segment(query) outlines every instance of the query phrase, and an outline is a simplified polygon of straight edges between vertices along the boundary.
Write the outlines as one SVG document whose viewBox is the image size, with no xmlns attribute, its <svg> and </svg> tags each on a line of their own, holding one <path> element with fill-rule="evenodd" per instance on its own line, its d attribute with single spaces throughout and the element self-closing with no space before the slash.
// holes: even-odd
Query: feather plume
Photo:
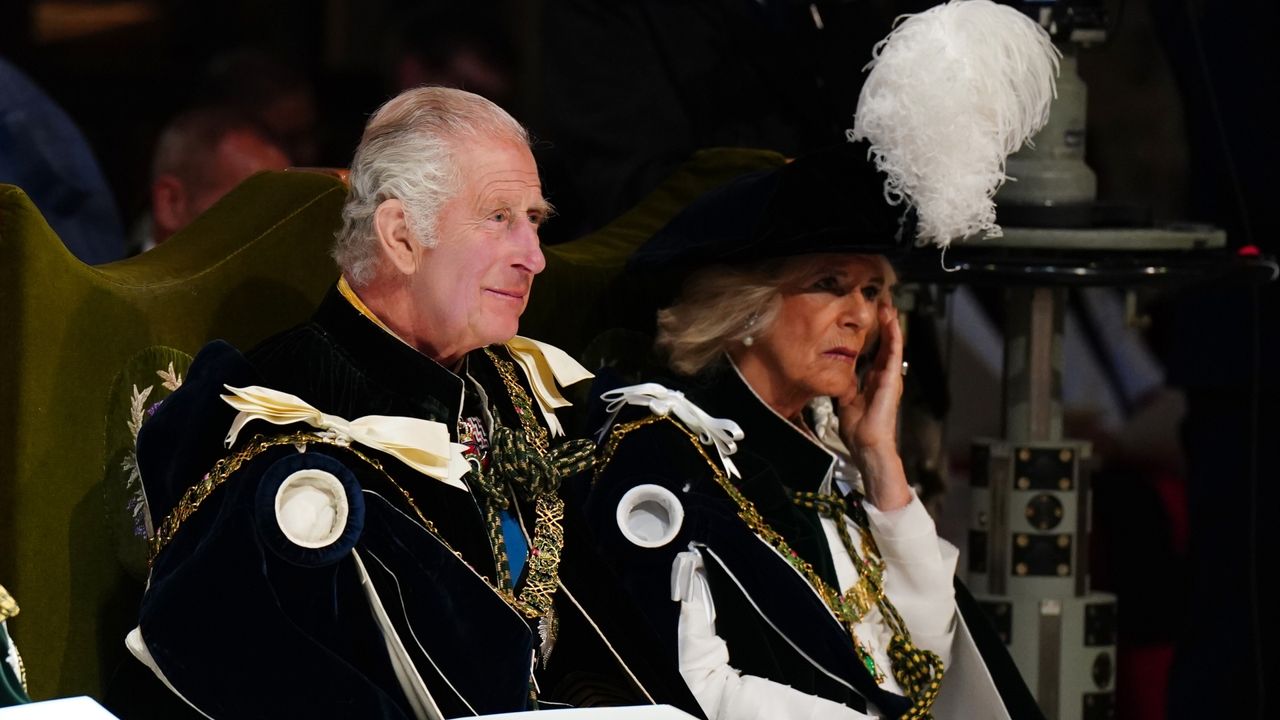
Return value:
<svg viewBox="0 0 1280 720">
<path fill-rule="evenodd" d="M 981 232 L 997 237 L 1001 231 L 995 220 L 994 195 L 1006 179 L 1005 159 L 1045 125 L 1053 98 L 1060 54 L 1041 27 L 1014 8 L 985 0 L 954 0 L 921 13 L 900 17 L 893 31 L 874 48 L 869 74 L 860 94 L 854 127 L 848 134 L 850 141 L 867 139 L 877 168 L 886 173 L 885 198 L 894 205 L 906 201 L 917 209 L 918 221 L 917 243 L 933 242 L 944 248 L 951 240 Z"/>
</svg>

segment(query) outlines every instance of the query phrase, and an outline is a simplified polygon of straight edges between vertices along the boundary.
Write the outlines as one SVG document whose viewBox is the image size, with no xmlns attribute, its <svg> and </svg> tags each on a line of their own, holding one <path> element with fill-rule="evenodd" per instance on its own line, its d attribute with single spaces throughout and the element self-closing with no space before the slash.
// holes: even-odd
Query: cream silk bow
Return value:
<svg viewBox="0 0 1280 720">
<path fill-rule="evenodd" d="M 743 440 L 744 433 L 735 421 L 711 417 L 681 393 L 657 383 L 645 383 L 620 388 L 603 393 L 600 398 L 608 403 L 606 410 L 611 414 L 601 433 L 600 440 L 624 405 L 630 404 L 646 407 L 655 414 L 662 416 L 673 414 L 689 429 L 698 434 L 699 440 L 705 445 L 714 445 L 729 476 L 741 478 L 740 472 L 728 457 L 737 451 L 736 441 Z"/>
<path fill-rule="evenodd" d="M 594 376 L 564 351 L 551 345 L 517 335 L 505 344 L 510 353 L 521 367 L 529 381 L 535 397 L 553 438 L 564 435 L 563 427 L 555 416 L 555 409 L 572 405 L 560 393 L 557 386 L 565 387 Z"/>
<path fill-rule="evenodd" d="M 239 412 L 232 424 L 225 441 L 227 447 L 232 446 L 242 428 L 252 420 L 263 420 L 278 425 L 305 423 L 340 441 L 353 442 L 391 455 L 415 470 L 463 491 L 468 489 L 460 479 L 470 468 L 463 455 L 464 445 L 451 442 L 447 426 L 443 423 L 410 417 L 369 415 L 350 421 L 340 417 L 323 413 L 296 396 L 259 386 L 239 388 L 224 386 L 232 394 L 221 397 Z"/>
</svg>

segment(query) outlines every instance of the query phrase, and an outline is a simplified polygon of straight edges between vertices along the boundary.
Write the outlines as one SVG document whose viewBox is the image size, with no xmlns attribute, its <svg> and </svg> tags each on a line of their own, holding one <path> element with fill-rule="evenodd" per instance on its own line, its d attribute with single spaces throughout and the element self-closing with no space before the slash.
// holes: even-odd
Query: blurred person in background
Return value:
<svg viewBox="0 0 1280 720">
<path fill-rule="evenodd" d="M 100 264 L 124 258 L 124 238 L 114 196 L 84 135 L 62 108 L 17 67 L 0 58 L 0 182 L 16 185 L 23 189 L 70 251 L 86 264 Z"/>
<path fill-rule="evenodd" d="M 152 167 L 150 227 L 135 232 L 136 250 L 141 251 L 163 242 L 182 229 L 245 179 L 259 171 L 283 169 L 291 165 L 290 156 L 257 124 L 233 109 L 222 107 L 201 107 L 179 114 L 162 131 L 156 146 Z"/>
</svg>

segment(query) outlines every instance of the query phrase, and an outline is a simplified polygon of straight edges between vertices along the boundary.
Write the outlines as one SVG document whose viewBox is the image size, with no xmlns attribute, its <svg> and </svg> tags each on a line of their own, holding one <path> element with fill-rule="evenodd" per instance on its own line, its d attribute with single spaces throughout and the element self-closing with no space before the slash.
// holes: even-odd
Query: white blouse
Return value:
<svg viewBox="0 0 1280 720">
<path fill-rule="evenodd" d="M 733 666 L 725 642 L 715 634 L 715 612 L 700 551 L 692 550 L 679 555 L 673 568 L 673 593 L 682 604 L 678 630 L 680 672 L 706 714 L 714 720 L 852 718 L 875 718 L 841 704 L 813 696 L 773 681 L 740 673 Z M 937 652 L 947 664 L 956 617 L 952 578 L 958 554 L 954 547 L 937 537 L 933 521 L 915 496 L 909 505 L 885 514 L 866 504 L 871 531 L 885 562 L 885 591 L 907 625 L 917 646 Z M 892 634 L 876 607 L 856 627 L 857 635 L 882 670 L 884 690 L 903 693 L 893 677 L 887 651 Z M 831 519 L 822 518 L 842 593 L 855 583 L 858 574 Z M 846 519 L 855 538 L 858 530 Z"/>
</svg>

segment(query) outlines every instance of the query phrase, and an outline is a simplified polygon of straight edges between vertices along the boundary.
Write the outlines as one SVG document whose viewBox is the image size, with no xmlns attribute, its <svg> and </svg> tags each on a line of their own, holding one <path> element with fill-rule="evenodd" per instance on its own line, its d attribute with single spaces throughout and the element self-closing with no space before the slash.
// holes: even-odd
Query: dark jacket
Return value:
<svg viewBox="0 0 1280 720">
<path fill-rule="evenodd" d="M 725 640 L 734 668 L 865 712 L 869 701 L 892 718 L 908 707 L 907 699 L 881 689 L 863 667 L 848 633 L 805 578 L 751 530 L 722 483 L 729 482 L 756 508 L 767 523 L 831 586 L 838 586 L 830 550 L 816 512 L 796 506 L 788 491 L 816 491 L 833 465 L 833 457 L 764 405 L 727 364 L 721 364 L 697 377 L 668 383 L 712 417 L 737 421 L 745 435 L 731 458 L 742 478 L 727 479 L 716 453 L 674 417 L 657 418 L 646 408 L 630 406 L 619 413 L 601 446 L 601 461 L 585 501 L 585 515 L 601 557 L 621 581 L 650 641 L 647 646 L 630 648 L 671 678 L 678 678 L 678 624 L 680 604 L 671 598 L 672 565 L 677 554 L 694 547 L 701 549 L 715 606 L 717 635 Z M 630 489 L 652 483 L 675 494 L 684 510 L 678 534 L 659 548 L 642 547 L 626 539 L 618 520 L 619 502 Z M 1013 717 L 1038 717 L 1035 706 L 998 640 L 982 619 L 968 619 L 980 651 L 998 657 L 991 667 Z M 702 711 L 686 693 L 658 699 L 699 715 Z M 611 628 L 621 621 L 609 616 L 608 608 L 592 608 L 598 622 Z M 963 612 L 972 606 L 968 593 L 957 582 L 957 600 Z"/>
<path fill-rule="evenodd" d="M 155 561 L 140 616 L 141 634 L 166 678 L 184 698 L 215 718 L 280 717 L 413 717 L 393 668 L 383 635 L 373 617 L 352 550 L 358 554 L 418 674 L 445 717 L 524 710 L 530 705 L 536 624 L 512 608 L 494 591 L 496 560 L 479 497 L 417 473 L 390 456 L 369 449 L 313 443 L 302 453 L 289 443 L 256 452 L 223 480 L 185 521 Z M 183 386 L 166 400 L 140 433 L 139 456 L 154 522 L 158 526 L 189 488 L 224 457 L 243 453 L 259 433 L 268 438 L 308 428 L 251 422 L 230 452 L 221 445 L 236 411 L 219 399 L 224 386 L 260 385 L 298 396 L 323 412 L 350 420 L 369 415 L 407 416 L 446 423 L 454 440 L 465 387 L 461 378 L 388 334 L 334 292 L 329 293 L 310 322 L 281 334 L 243 356 L 225 343 L 214 342 L 199 353 Z M 270 504 L 282 479 L 300 467 L 317 467 L 342 479 L 351 510 L 344 535 L 328 547 L 307 550 L 283 539 Z M 484 350 L 469 354 L 465 370 L 484 387 L 490 411 L 507 427 L 521 427 L 510 395 Z M 514 506 L 527 531 L 533 531 L 533 504 L 521 501 Z"/>
</svg>

